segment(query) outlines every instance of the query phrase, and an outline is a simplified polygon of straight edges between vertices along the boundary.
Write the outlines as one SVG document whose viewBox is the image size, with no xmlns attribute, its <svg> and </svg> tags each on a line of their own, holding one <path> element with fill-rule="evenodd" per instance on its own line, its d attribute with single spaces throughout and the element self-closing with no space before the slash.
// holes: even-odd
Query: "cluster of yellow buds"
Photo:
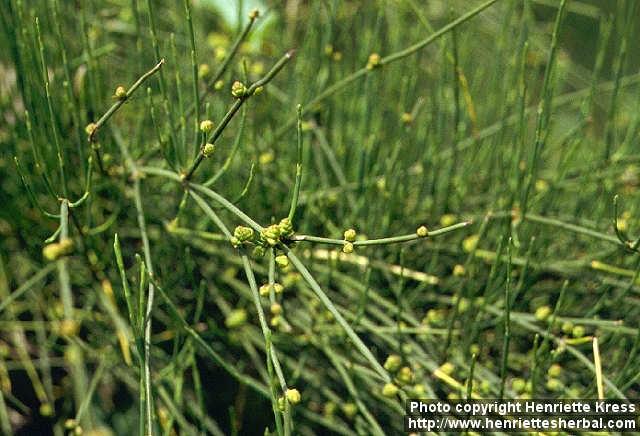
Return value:
<svg viewBox="0 0 640 436">
<path fill-rule="evenodd" d="M 85 131 L 88 136 L 90 136 L 93 134 L 97 127 L 97 124 L 93 122 L 91 122 L 85 126 Z"/>
<path fill-rule="evenodd" d="M 237 247 L 246 242 L 249 242 L 254 236 L 254 230 L 248 227 L 244 226 L 237 226 L 234 230 L 234 234 L 231 240 L 232 245 L 237 248 Z"/>
<path fill-rule="evenodd" d="M 287 268 L 289 265 L 289 260 L 287 256 L 283 254 L 275 257 L 275 263 L 281 268 Z"/>
<path fill-rule="evenodd" d="M 402 359 L 400 355 L 394 354 L 390 354 L 387 358 L 384 364 L 384 368 L 391 373 L 395 373 L 395 379 L 398 385 L 405 385 L 414 381 L 414 374 L 409 366 L 402 366 Z M 383 395 L 388 396 L 394 396 L 397 392 L 397 386 L 390 383 L 383 388 Z M 384 393 L 386 388 L 387 394 Z"/>
<path fill-rule="evenodd" d="M 357 233 L 355 229 L 351 228 L 345 231 L 343 235 L 344 241 L 345 241 L 342 250 L 345 254 L 349 254 L 353 253 L 354 249 L 354 244 L 352 243 L 356 241 L 356 239 Z"/>
<path fill-rule="evenodd" d="M 239 81 L 235 81 L 232 85 L 231 89 L 231 93 L 234 98 L 241 98 L 246 97 L 248 92 L 248 88 L 241 82 Z"/>
<path fill-rule="evenodd" d="M 275 246 L 284 239 L 287 239 L 293 236 L 294 232 L 293 226 L 291 220 L 288 218 L 284 218 L 277 224 L 273 224 L 267 227 L 262 230 L 260 235 L 260 239 L 263 244 L 271 247 Z"/>
<path fill-rule="evenodd" d="M 259 289 L 259 294 L 264 297 L 268 296 L 270 292 L 272 287 L 275 294 L 281 294 L 284 290 L 284 286 L 278 283 L 274 283 L 273 285 L 267 284 L 262 285 Z"/>
<path fill-rule="evenodd" d="M 260 236 L 262 241 L 264 241 L 267 245 L 272 246 L 276 246 L 280 239 L 280 229 L 277 223 L 269 226 L 262 229 Z"/>
<path fill-rule="evenodd" d="M 213 121 L 206 119 L 208 120 L 205 120 L 201 121 L 199 126 L 200 130 L 204 133 L 208 133 L 212 131 L 214 127 L 214 125 Z"/>
<path fill-rule="evenodd" d="M 215 145 L 211 143 L 206 143 L 203 147 L 202 151 L 205 158 L 212 156 L 215 150 Z"/>
<path fill-rule="evenodd" d="M 125 90 L 124 86 L 118 86 L 115 90 L 114 94 L 114 98 L 118 99 L 119 100 L 124 100 L 128 97 L 126 89 Z"/>
<path fill-rule="evenodd" d="M 408 384 L 412 382 L 414 378 L 413 372 L 412 371 L 410 367 L 406 366 L 400 369 L 396 375 L 397 381 L 402 385 Z"/>
</svg>

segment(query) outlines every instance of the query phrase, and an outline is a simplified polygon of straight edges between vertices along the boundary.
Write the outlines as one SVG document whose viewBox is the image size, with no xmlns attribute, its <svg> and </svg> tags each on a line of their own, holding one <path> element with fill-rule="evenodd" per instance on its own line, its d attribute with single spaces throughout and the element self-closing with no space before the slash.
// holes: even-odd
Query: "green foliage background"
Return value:
<svg viewBox="0 0 640 436">
<path fill-rule="evenodd" d="M 482 4 L 478 1 L 267 1 L 236 54 L 231 47 L 249 21 L 232 27 L 211 2 L 166 0 L 2 0 L 0 11 L 0 422 L 4 434 L 62 434 L 82 428 L 85 434 L 235 434 L 291 433 L 392 434 L 402 431 L 403 398 L 528 397 L 591 398 L 598 395 L 592 338 L 598 337 L 605 397 L 638 397 L 638 249 L 640 102 L 639 3 L 633 0 L 599 1 L 499 0 L 443 32 L 437 31 Z M 218 125 L 235 101 L 230 92 L 233 81 L 256 82 L 291 48 L 295 53 L 260 94 L 250 96 L 218 138 L 215 153 L 198 166 L 191 181 L 201 185 L 229 162 L 211 188 L 264 227 L 288 215 L 298 163 L 296 106 L 303 105 L 300 123 L 302 184 L 293 224 L 296 234 L 336 238 L 332 244 L 286 241 L 372 355 L 367 359 L 307 278 L 290 265 L 273 273 L 286 290 L 261 302 L 283 377 L 276 377 L 248 275 L 240 255 L 210 218 L 217 214 L 232 231 L 243 219 L 210 196 L 201 196 L 213 210 L 206 212 L 177 178 L 188 171 L 201 146 L 200 121 L 208 117 Z M 360 240 L 412 234 L 423 224 L 432 230 L 468 220 L 472 224 L 438 237 L 369 246 L 357 241 L 354 254 L 340 254 L 344 230 L 356 228 Z M 140 86 L 88 142 L 85 128 L 113 106 L 116 86 L 128 87 L 163 58 L 165 64 Z M 42 250 L 66 233 L 75 243 L 72 253 L 50 262 Z M 269 282 L 270 254 L 250 259 L 258 286 Z M 282 381 L 301 392 L 301 401 L 278 410 Z M 151 312 L 149 359 L 144 359 L 144 333 L 134 314 Z M 399 355 L 406 372 L 376 370 L 391 355 Z M 116 233 L 124 262 L 119 270 L 113 248 Z M 149 367 L 150 403 L 145 396 L 144 368 Z M 401 388 L 396 395 L 382 395 L 387 382 Z M 69 220 L 53 218 L 71 203 Z M 276 299 L 284 311 L 278 318 L 270 310 Z M 197 95 L 205 99 L 197 112 L 192 111 Z M 146 306 L 151 288 L 155 290 L 154 307 Z M 216 87 L 211 78 L 225 65 Z M 141 269 L 153 270 L 153 283 Z"/>
</svg>

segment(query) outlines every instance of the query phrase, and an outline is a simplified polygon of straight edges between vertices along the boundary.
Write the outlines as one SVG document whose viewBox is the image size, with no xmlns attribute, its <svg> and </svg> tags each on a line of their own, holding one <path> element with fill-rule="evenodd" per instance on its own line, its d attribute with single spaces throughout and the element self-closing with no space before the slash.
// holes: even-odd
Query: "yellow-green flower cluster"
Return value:
<svg viewBox="0 0 640 436">
<path fill-rule="evenodd" d="M 254 235 L 254 230 L 248 227 L 244 226 L 237 226 L 234 231 L 234 235 L 231 239 L 231 243 L 236 247 L 238 247 L 244 243 L 249 242 L 253 239 Z"/>
</svg>

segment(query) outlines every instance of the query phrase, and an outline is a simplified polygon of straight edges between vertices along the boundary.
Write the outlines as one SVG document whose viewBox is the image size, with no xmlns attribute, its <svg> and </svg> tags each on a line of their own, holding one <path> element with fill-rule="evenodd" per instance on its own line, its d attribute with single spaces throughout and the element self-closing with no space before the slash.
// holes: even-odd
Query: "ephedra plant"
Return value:
<svg viewBox="0 0 640 436">
<path fill-rule="evenodd" d="M 103 1 L 79 2 L 9 0 L 2 5 L 3 47 L 0 63 L 11 89 L 0 107 L 13 126 L 10 133 L 0 126 L 12 163 L 0 233 L 9 226 L 0 271 L 1 348 L 0 353 L 0 423 L 6 435 L 23 426 L 33 432 L 91 434 L 389 434 L 401 430 L 405 398 L 524 398 L 541 395 L 626 397 L 633 394 L 638 364 L 622 354 L 638 354 L 638 335 L 622 321 L 637 319 L 637 250 L 627 194 L 634 188 L 633 148 L 640 117 L 622 111 L 639 77 L 625 74 L 636 6 L 624 1 L 608 17 L 563 0 L 540 19 L 537 1 L 453 2 L 462 13 L 406 1 L 393 6 L 316 1 L 246 12 L 225 32 L 208 31 L 225 25 L 204 2 Z M 572 64 L 561 45 L 568 13 L 597 20 L 601 26 L 593 71 Z M 560 106 L 572 127 L 558 134 L 553 122 Z M 595 162 L 581 154 L 583 143 L 603 145 Z M 617 37 L 610 80 L 606 80 L 607 54 Z M 478 57 L 479 44 L 490 44 L 495 55 Z M 571 191 L 583 183 L 591 197 Z"/>
</svg>

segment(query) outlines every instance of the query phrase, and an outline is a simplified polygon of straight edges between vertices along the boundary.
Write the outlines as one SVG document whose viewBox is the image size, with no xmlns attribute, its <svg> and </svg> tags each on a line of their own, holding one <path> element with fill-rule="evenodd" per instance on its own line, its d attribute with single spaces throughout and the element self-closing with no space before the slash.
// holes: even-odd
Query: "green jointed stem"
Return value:
<svg viewBox="0 0 640 436">
<path fill-rule="evenodd" d="M 438 236 L 463 228 L 471 224 L 471 221 L 466 221 L 431 231 L 429 231 L 427 237 L 420 236 L 415 233 L 392 237 L 364 240 L 358 240 L 352 243 L 356 247 L 361 246 L 384 245 L 406 242 L 422 239 L 427 239 L 431 237 Z M 298 241 L 314 242 L 326 244 L 343 246 L 345 244 L 345 240 L 336 239 L 306 235 L 295 235 L 291 240 Z"/>
<path fill-rule="evenodd" d="M 49 71 L 45 60 L 44 49 L 40 31 L 39 19 L 36 16 L 35 21 L 35 25 L 42 73 L 49 116 L 50 127 L 53 133 L 54 143 L 56 151 L 59 170 L 59 174 L 62 188 L 62 193 L 65 198 L 68 197 L 68 192 L 63 152 L 60 143 L 58 131 L 56 125 L 57 124 L 53 108 L 52 100 L 50 92 L 49 75 Z"/>
<path fill-rule="evenodd" d="M 128 280 L 126 276 L 126 272 L 122 255 L 118 234 L 116 233 L 114 237 L 114 242 L 113 246 L 116 259 L 116 263 L 119 271 L 124 293 L 125 300 L 131 325 L 134 330 L 139 326 L 135 309 L 133 298 L 131 294 Z M 136 332 L 138 335 L 140 332 Z"/>
<path fill-rule="evenodd" d="M 504 300 L 504 333 L 502 353 L 502 360 L 500 372 L 501 383 L 500 386 L 499 397 L 502 401 L 504 397 L 504 393 L 506 381 L 508 357 L 509 353 L 509 346 L 511 334 L 510 316 L 511 308 L 511 269 L 512 265 L 511 260 L 512 241 L 511 238 L 508 240 L 507 253 L 508 260 L 507 261 L 506 278 Z"/>
<path fill-rule="evenodd" d="M 296 174 L 295 181 L 288 218 L 292 223 L 294 218 L 296 209 L 297 207 L 302 177 L 302 106 L 298 104 L 297 109 L 297 151 Z"/>
<path fill-rule="evenodd" d="M 238 97 L 234 103 L 208 138 L 202 142 L 215 144 L 218 139 L 234 116 L 244 103 L 255 93 L 256 89 L 264 86 L 269 83 L 286 64 L 293 57 L 294 51 L 290 50 L 282 57 L 278 60 L 267 74 L 247 88 L 243 95 Z M 184 181 L 189 181 L 204 158 L 204 150 L 202 147 L 197 156 L 184 176 Z"/>
<path fill-rule="evenodd" d="M 132 95 L 145 81 L 159 70 L 165 63 L 164 59 L 161 59 L 154 67 L 144 74 L 126 91 L 126 95 L 118 99 L 96 123 L 95 123 L 88 136 L 89 142 L 93 142 L 98 131 Z"/>
</svg>

